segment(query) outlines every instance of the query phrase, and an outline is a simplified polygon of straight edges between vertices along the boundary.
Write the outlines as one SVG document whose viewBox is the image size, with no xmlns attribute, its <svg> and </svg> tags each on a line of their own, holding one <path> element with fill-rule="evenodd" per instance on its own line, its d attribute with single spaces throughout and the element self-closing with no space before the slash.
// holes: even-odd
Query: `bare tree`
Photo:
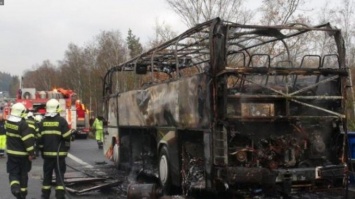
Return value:
<svg viewBox="0 0 355 199">
<path fill-rule="evenodd" d="M 11 97 L 15 97 L 17 93 L 19 88 L 20 88 L 20 84 L 19 77 L 17 76 L 11 76 L 11 78 L 9 86 L 9 94 Z"/>
<path fill-rule="evenodd" d="M 33 71 L 26 71 L 23 77 L 23 83 L 22 83 L 24 87 L 33 87 L 37 89 L 35 90 L 51 90 L 56 87 L 60 86 L 60 84 L 58 80 L 60 79 L 60 74 L 58 70 L 55 65 L 52 64 L 49 60 L 45 60 L 41 65 L 37 66 L 35 70 Z"/>
<path fill-rule="evenodd" d="M 94 73 L 96 67 L 97 69 L 97 63 L 96 59 L 97 59 L 98 50 L 95 43 L 91 42 L 92 43 L 87 44 L 83 50 L 83 58 L 85 62 L 85 68 L 87 69 L 87 73 L 86 78 L 87 76 L 88 80 L 84 86 L 83 91 L 83 97 L 82 101 L 86 104 L 90 111 L 95 110 L 97 110 L 97 107 L 93 105 L 98 103 L 93 103 L 100 99 L 98 98 L 98 93 L 101 88 L 102 87 L 101 82 L 96 79 L 95 80 L 96 76 Z M 92 112 L 89 113 L 92 114 Z"/>
<path fill-rule="evenodd" d="M 83 55 L 83 50 L 78 46 L 72 43 L 69 43 L 67 51 L 66 49 L 64 60 L 60 61 L 61 74 L 63 83 L 65 88 L 69 88 L 75 91 L 81 100 L 83 97 L 83 91 L 85 86 L 88 82 L 87 74 L 87 70 L 85 66 L 85 61 Z"/>
<path fill-rule="evenodd" d="M 243 7 L 243 0 L 166 0 L 169 5 L 175 13 L 179 15 L 183 21 L 188 27 L 192 27 L 198 24 L 209 20 L 214 18 L 219 17 L 225 20 L 228 20 L 240 23 L 245 23 L 251 20 L 253 15 L 250 15 L 251 11 Z"/>
<path fill-rule="evenodd" d="M 95 93 L 95 107 L 102 107 L 101 94 L 102 94 L 103 80 L 104 76 L 108 70 L 112 67 L 117 65 L 125 61 L 128 56 L 128 51 L 124 39 L 122 39 L 120 31 L 103 31 L 97 36 L 95 41 L 97 50 L 96 65 L 92 72 L 94 82 L 93 83 L 100 86 L 100 88 L 97 88 L 97 93 Z M 102 111 L 97 108 L 96 112 L 100 113 Z M 124 82 L 126 77 L 121 80 Z"/>
<path fill-rule="evenodd" d="M 264 0 L 259 10 L 261 15 L 260 22 L 258 22 L 262 25 L 269 26 L 277 25 L 302 26 L 309 24 L 309 17 L 301 12 L 301 6 L 304 0 Z M 271 60 L 275 62 L 280 61 L 288 61 L 294 65 L 298 65 L 300 60 L 296 59 L 298 57 L 303 56 L 304 52 L 308 50 L 313 48 L 314 43 L 311 43 L 312 39 L 312 35 L 306 34 L 302 35 L 303 38 L 291 39 L 287 41 L 288 45 L 285 49 L 283 43 L 271 43 L 264 46 L 269 48 L 269 52 L 268 53 L 272 56 Z M 288 53 L 292 54 L 293 60 L 289 60 Z M 288 51 L 286 54 L 286 49 Z M 280 33 L 281 35 L 284 33 Z"/>
<path fill-rule="evenodd" d="M 331 6 L 329 1 L 326 1 L 322 7 L 318 10 L 318 14 L 314 20 L 316 23 L 320 24 L 324 24 L 330 22 L 333 26 L 334 19 L 336 19 L 337 13 L 336 15 L 337 10 L 333 7 Z M 320 47 L 318 48 L 323 50 L 319 53 L 321 54 L 327 54 L 333 49 L 331 49 L 334 45 L 331 43 L 330 42 L 331 39 L 328 34 L 323 34 L 316 38 L 314 38 L 314 44 Z"/>
<path fill-rule="evenodd" d="M 97 36 L 97 46 L 98 50 L 97 63 L 100 68 L 103 69 L 100 74 L 103 76 L 102 72 L 105 73 L 107 69 L 122 62 L 126 60 L 127 54 L 127 47 L 126 47 L 124 39 L 122 39 L 121 33 L 118 31 L 103 31 L 102 33 Z"/>
<path fill-rule="evenodd" d="M 261 18 L 261 24 L 264 25 L 275 25 L 286 24 L 290 22 L 291 21 L 295 22 L 298 20 L 302 20 L 302 17 L 298 16 L 297 17 L 295 16 L 296 12 L 303 1 L 301 0 L 263 0 L 263 2 L 261 8 L 262 17 Z"/>
<path fill-rule="evenodd" d="M 334 11 L 335 15 L 336 16 L 332 19 L 335 19 L 335 24 L 339 25 L 342 31 L 342 35 L 343 35 L 346 48 L 347 55 L 347 59 L 346 62 L 348 66 L 353 67 L 355 66 L 355 45 L 354 41 L 355 37 L 355 33 L 354 29 L 355 27 L 355 23 L 353 19 L 354 17 L 354 4 L 352 0 L 342 0 L 342 2 L 339 9 Z"/>
<path fill-rule="evenodd" d="M 173 31 L 172 27 L 164 22 L 161 22 L 157 19 L 155 22 L 155 26 L 153 27 L 154 31 L 155 34 L 154 34 L 153 38 L 151 38 L 148 44 L 148 47 L 151 48 L 155 47 L 167 41 L 176 37 L 177 35 L 178 34 L 174 31 Z"/>
<path fill-rule="evenodd" d="M 64 59 L 59 61 L 58 68 L 49 61 L 47 60 L 40 65 L 36 66 L 33 70 L 26 71 L 24 75 L 24 87 L 33 87 L 39 90 L 51 90 L 57 87 L 61 87 L 74 90 L 82 101 L 86 104 L 90 104 L 96 115 L 101 112 L 99 107 L 103 107 L 101 103 L 102 96 L 103 78 L 108 69 L 125 61 L 127 54 L 127 49 L 124 41 L 121 37 L 119 31 L 104 31 L 98 35 L 93 42 L 82 48 L 72 43 L 68 45 L 68 49 L 66 50 Z"/>
</svg>

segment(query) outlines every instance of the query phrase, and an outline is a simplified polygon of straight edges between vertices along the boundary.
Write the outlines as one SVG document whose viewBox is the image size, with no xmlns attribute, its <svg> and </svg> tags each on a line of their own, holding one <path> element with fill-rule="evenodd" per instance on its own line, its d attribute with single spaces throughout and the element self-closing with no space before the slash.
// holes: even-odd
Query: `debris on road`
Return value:
<svg viewBox="0 0 355 199">
<path fill-rule="evenodd" d="M 104 183 L 101 181 L 96 181 L 101 183 L 93 183 L 94 181 L 88 181 L 84 180 L 82 181 L 78 181 L 78 182 L 71 185 L 66 186 L 66 190 L 70 192 L 78 195 L 92 191 L 96 190 L 100 190 L 118 186 L 123 181 L 116 180 L 112 180 L 114 181 Z M 81 189 L 79 188 L 76 189 L 71 187 L 72 186 L 77 185 L 75 184 L 80 184 Z M 88 186 L 88 188 L 83 188 L 81 187 L 85 187 Z"/>
<path fill-rule="evenodd" d="M 90 192 L 100 190 L 100 191 L 118 187 L 118 186 L 124 182 L 124 179 L 119 179 L 115 178 L 114 179 L 112 175 L 102 172 L 98 172 L 97 170 L 78 170 L 76 168 L 74 172 L 69 172 L 65 173 L 64 179 L 64 183 L 67 191 L 73 194 L 79 195 L 83 194 L 87 194 Z M 53 177 L 52 183 L 55 184 L 56 179 Z M 109 170 L 113 170 L 113 168 L 109 167 L 108 168 Z"/>
</svg>

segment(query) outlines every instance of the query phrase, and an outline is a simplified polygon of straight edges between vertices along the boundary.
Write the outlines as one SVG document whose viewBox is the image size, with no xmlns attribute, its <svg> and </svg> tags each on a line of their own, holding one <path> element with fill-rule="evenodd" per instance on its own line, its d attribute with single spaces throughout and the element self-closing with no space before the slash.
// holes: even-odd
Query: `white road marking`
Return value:
<svg viewBox="0 0 355 199">
<path fill-rule="evenodd" d="M 93 166 L 86 162 L 73 155 L 69 153 L 68 152 L 68 157 L 76 162 L 80 164 L 86 168 L 94 168 Z"/>
</svg>

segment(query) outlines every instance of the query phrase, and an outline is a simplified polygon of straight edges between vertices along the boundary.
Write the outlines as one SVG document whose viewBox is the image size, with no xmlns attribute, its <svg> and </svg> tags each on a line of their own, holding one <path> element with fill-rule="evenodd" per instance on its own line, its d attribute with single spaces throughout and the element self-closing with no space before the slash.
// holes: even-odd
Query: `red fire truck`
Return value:
<svg viewBox="0 0 355 199">
<path fill-rule="evenodd" d="M 60 88 L 56 88 L 50 91 L 38 91 L 34 88 L 23 88 L 18 91 L 16 98 L 16 102 L 20 102 L 24 104 L 27 109 L 33 111 L 35 115 L 44 115 L 46 111 L 45 109 L 46 103 L 48 100 L 53 98 L 58 100 L 60 104 L 60 115 L 66 118 L 70 128 L 75 130 L 74 133 L 76 137 L 88 138 L 89 130 L 89 120 L 88 111 L 80 100 L 77 99 L 77 95 L 73 90 Z"/>
</svg>

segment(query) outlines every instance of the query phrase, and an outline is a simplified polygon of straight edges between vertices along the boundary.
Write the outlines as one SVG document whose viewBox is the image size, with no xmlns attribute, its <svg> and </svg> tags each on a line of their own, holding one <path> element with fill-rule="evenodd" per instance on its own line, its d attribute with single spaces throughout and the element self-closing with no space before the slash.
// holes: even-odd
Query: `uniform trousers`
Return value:
<svg viewBox="0 0 355 199">
<path fill-rule="evenodd" d="M 42 198 L 49 198 L 51 190 L 52 178 L 53 171 L 55 172 L 56 180 L 56 184 L 55 188 L 56 194 L 56 198 L 65 198 L 64 193 L 65 195 L 63 183 L 64 179 L 64 175 L 66 171 L 66 166 L 65 157 L 60 157 L 58 162 L 56 157 L 50 158 L 44 157 L 43 172 L 43 179 L 42 194 Z"/>
<path fill-rule="evenodd" d="M 31 169 L 32 165 L 32 163 L 28 158 L 28 156 L 19 156 L 21 157 L 10 155 L 8 153 L 7 164 L 7 171 L 9 174 L 9 180 L 12 193 L 17 197 L 18 197 L 19 191 L 24 198 L 27 194 L 28 178 L 28 173 Z"/>
</svg>

